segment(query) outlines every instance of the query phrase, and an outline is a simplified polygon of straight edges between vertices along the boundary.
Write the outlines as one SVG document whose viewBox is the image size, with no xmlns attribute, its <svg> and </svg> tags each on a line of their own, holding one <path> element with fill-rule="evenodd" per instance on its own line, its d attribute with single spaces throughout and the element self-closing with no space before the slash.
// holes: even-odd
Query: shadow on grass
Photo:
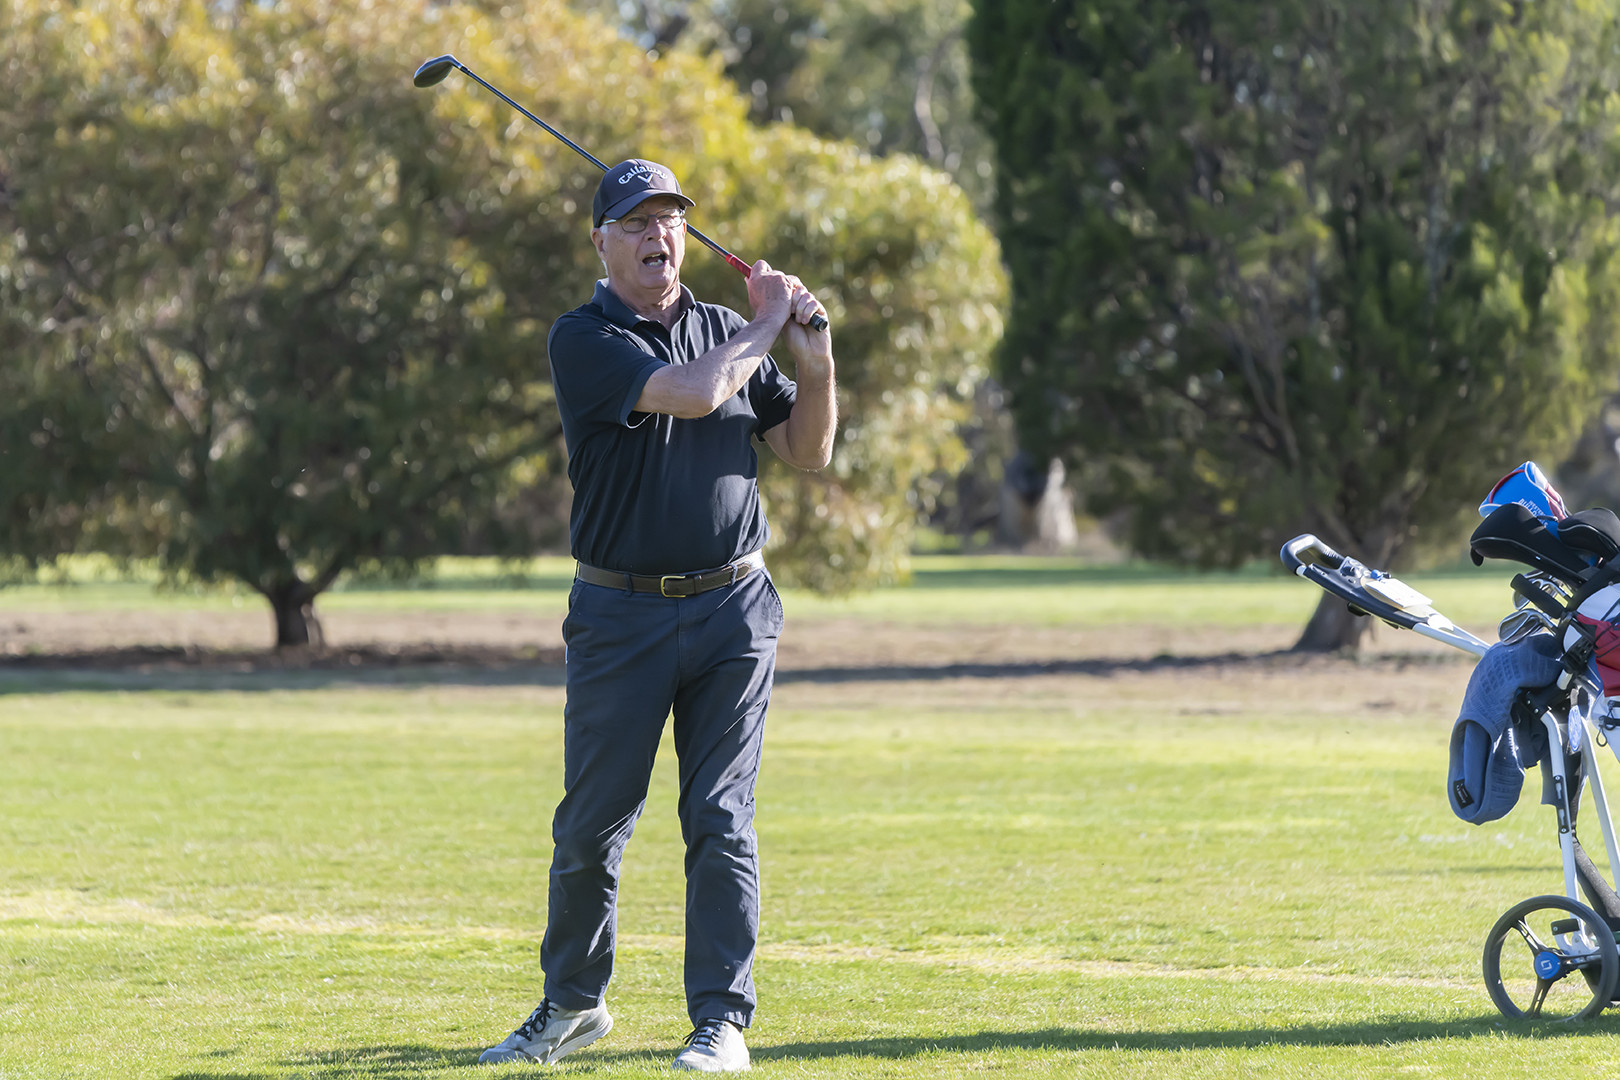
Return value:
<svg viewBox="0 0 1620 1080">
<path fill-rule="evenodd" d="M 116 691 L 271 691 L 390 686 L 563 687 L 565 679 L 561 650 L 511 650 L 483 647 L 392 652 L 357 650 L 335 651 L 291 659 L 271 653 L 234 653 L 173 649 L 129 649 L 0 660 L 0 697 L 10 694 Z M 1461 663 L 1471 659 L 1462 653 L 1388 654 L 1369 659 L 1277 651 L 1134 657 L 1099 657 L 1056 660 L 836 666 L 777 669 L 777 685 L 921 682 L 957 679 L 1001 680 L 1070 675 L 1105 677 L 1135 673 L 1223 671 L 1348 664 L 1372 670 Z"/>
<path fill-rule="evenodd" d="M 307 1054 L 282 1062 L 283 1066 L 297 1071 L 290 1074 L 279 1071 L 273 1074 L 226 1071 L 190 1071 L 174 1075 L 170 1080 L 262 1080 L 304 1078 L 365 1077 L 377 1080 L 403 1080 L 462 1067 L 476 1067 L 481 1048 L 449 1048 L 412 1044 L 363 1047 Z"/>
<path fill-rule="evenodd" d="M 471 648 L 422 650 L 336 650 L 304 656 L 282 656 L 270 651 L 242 652 L 151 648 L 114 650 L 0 659 L 0 695 L 75 692 L 173 691 L 215 691 L 262 692 L 327 689 L 336 687 L 517 686 L 561 687 L 565 684 L 561 650 Z"/>
<path fill-rule="evenodd" d="M 410 664 L 291 667 L 250 663 L 189 664 L 178 662 L 103 668 L 82 657 L 59 666 L 44 662 L 28 666 L 0 664 L 0 694 L 118 691 L 272 691 L 364 687 L 452 685 L 490 687 L 563 686 L 566 678 L 562 664 L 528 661 L 442 662 Z M 1284 652 L 1138 658 L 1106 658 L 1045 661 L 872 666 L 839 666 L 777 670 L 777 685 L 911 682 L 969 678 L 990 680 L 1062 675 L 1108 676 L 1125 673 L 1264 666 L 1298 658 Z"/>
<path fill-rule="evenodd" d="M 1225 584 L 1244 586 L 1269 579 L 1286 581 L 1284 568 L 1270 560 L 1258 561 L 1236 571 L 1213 571 L 1202 573 L 1159 564 L 1143 563 L 1065 564 L 1061 562 L 1029 565 L 1027 559 L 1014 556 L 1005 561 L 982 567 L 968 565 L 930 566 L 925 562 L 914 564 L 909 591 L 935 591 L 1080 586 L 1086 585 Z"/>
<path fill-rule="evenodd" d="M 417 1044 L 371 1046 L 307 1054 L 284 1063 L 295 1068 L 310 1070 L 307 1075 L 320 1078 L 359 1076 L 393 1080 L 462 1067 L 475 1067 L 483 1047 L 446 1047 Z"/>
<path fill-rule="evenodd" d="M 847 1058 L 873 1058 L 899 1061 L 939 1055 L 979 1055 L 1012 1051 L 1055 1052 L 1119 1051 L 1168 1052 L 1247 1049 L 1386 1046 L 1446 1039 L 1499 1038 L 1506 1034 L 1529 1038 L 1612 1036 L 1620 1031 L 1620 1016 L 1608 1015 L 1584 1024 L 1508 1022 L 1494 1014 L 1447 1021 L 1381 1018 L 1350 1024 L 1222 1030 L 1199 1029 L 1140 1032 L 1053 1028 L 1030 1031 L 992 1031 L 960 1036 L 831 1040 L 754 1046 L 750 1054 L 757 1064 Z M 448 1048 L 413 1044 L 371 1046 L 308 1054 L 283 1063 L 313 1080 L 361 1076 L 378 1080 L 402 1080 L 457 1069 L 478 1069 L 479 1047 Z M 678 1046 L 661 1050 L 613 1051 L 594 1048 L 568 1060 L 569 1072 L 588 1073 L 602 1067 L 666 1069 Z M 174 1076 L 171 1080 L 260 1080 L 263 1074 L 195 1071 Z"/>
<path fill-rule="evenodd" d="M 1163 654 L 1151 657 L 962 663 L 931 665 L 852 666 L 778 670 L 775 678 L 776 684 L 922 681 L 965 678 L 1000 679 L 1063 675 L 1080 675 L 1104 677 L 1126 673 L 1244 667 L 1263 667 L 1286 661 L 1297 662 L 1300 656 L 1286 651 L 1272 651 L 1183 656 Z"/>
<path fill-rule="evenodd" d="M 1140 1032 L 1055 1028 L 1026 1032 L 983 1032 L 972 1035 L 935 1038 L 893 1038 L 793 1043 L 763 1047 L 750 1051 L 755 1062 L 845 1057 L 865 1057 L 901 1060 L 927 1055 L 952 1054 L 971 1055 L 1009 1051 L 1059 1051 L 1074 1052 L 1127 1050 L 1153 1052 L 1250 1049 L 1273 1047 L 1329 1047 L 1390 1046 L 1411 1042 L 1501 1036 L 1504 1032 L 1533 1037 L 1596 1035 L 1611 1036 L 1620 1030 L 1620 1018 L 1606 1018 L 1583 1025 L 1556 1024 L 1511 1024 L 1494 1014 L 1446 1022 L 1389 1018 L 1341 1025 L 1219 1030 L 1176 1030 Z"/>
</svg>

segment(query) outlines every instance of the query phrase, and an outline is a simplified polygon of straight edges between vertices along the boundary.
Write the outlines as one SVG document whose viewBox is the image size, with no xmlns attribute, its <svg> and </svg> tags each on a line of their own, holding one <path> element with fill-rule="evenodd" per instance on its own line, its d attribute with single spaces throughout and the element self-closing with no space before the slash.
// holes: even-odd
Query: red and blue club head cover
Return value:
<svg viewBox="0 0 1620 1080">
<path fill-rule="evenodd" d="M 1517 503 L 1524 506 L 1544 522 L 1548 529 L 1556 535 L 1558 521 L 1568 516 L 1563 499 L 1551 482 L 1534 462 L 1525 462 L 1498 481 L 1479 506 L 1479 513 L 1483 518 L 1502 506 Z"/>
</svg>

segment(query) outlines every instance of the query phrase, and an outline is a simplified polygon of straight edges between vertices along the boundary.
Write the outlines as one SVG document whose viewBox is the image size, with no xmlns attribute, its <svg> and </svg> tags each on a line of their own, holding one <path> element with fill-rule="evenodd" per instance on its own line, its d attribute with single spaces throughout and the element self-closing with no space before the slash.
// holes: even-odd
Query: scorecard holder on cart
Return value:
<svg viewBox="0 0 1620 1080">
<path fill-rule="evenodd" d="M 1430 599 L 1398 579 L 1339 553 L 1311 534 L 1303 534 L 1285 543 L 1281 555 L 1282 561 L 1291 571 L 1345 601 L 1354 613 L 1376 617 L 1394 627 L 1410 630 L 1482 657 L 1489 647 L 1487 642 L 1460 628 L 1433 608 Z"/>
</svg>

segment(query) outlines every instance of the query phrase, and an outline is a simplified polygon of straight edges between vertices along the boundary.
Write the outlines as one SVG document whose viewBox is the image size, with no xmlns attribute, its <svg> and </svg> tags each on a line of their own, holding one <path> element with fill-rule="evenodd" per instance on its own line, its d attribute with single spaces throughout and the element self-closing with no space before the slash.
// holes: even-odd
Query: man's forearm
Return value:
<svg viewBox="0 0 1620 1080">
<path fill-rule="evenodd" d="M 837 425 L 835 370 L 831 355 L 823 359 L 798 361 L 795 367 L 796 399 L 789 417 L 781 426 L 782 436 L 777 440 L 767 439 L 780 457 L 789 464 L 802 469 L 820 469 L 830 463 Z"/>
<path fill-rule="evenodd" d="M 661 367 L 649 378 L 635 407 L 635 411 L 662 413 L 681 418 L 695 418 L 707 415 L 738 392 L 759 367 L 779 333 L 780 322 L 773 326 L 771 320 L 756 318 L 739 332 L 690 363 Z"/>
</svg>

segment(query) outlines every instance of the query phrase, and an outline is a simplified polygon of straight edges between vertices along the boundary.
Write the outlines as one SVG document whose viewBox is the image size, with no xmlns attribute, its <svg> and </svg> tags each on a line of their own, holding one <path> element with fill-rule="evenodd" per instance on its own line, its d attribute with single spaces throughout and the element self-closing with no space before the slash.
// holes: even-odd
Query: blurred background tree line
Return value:
<svg viewBox="0 0 1620 1080">
<path fill-rule="evenodd" d="M 432 93 L 409 86 L 415 63 L 449 50 L 606 160 L 648 155 L 671 163 L 700 203 L 693 219 L 728 248 L 803 272 L 828 304 L 838 345 L 844 426 L 832 469 L 808 475 L 763 462 L 780 571 L 817 588 L 854 588 L 901 576 L 919 524 L 971 542 L 1073 541 L 1072 494 L 1141 555 L 1207 567 L 1271 558 L 1280 540 L 1305 529 L 1372 563 L 1401 567 L 1456 542 L 1479 493 L 1520 460 L 1539 456 L 1579 504 L 1620 504 L 1615 337 L 1616 32 L 1610 3 L 1161 0 L 491 0 L 362 4 L 15 0 L 0 16 L 0 341 L 0 558 L 13 573 L 77 549 L 154 559 L 175 580 L 239 579 L 268 598 L 283 644 L 307 640 L 314 597 L 346 571 L 404 574 L 446 550 L 518 555 L 563 544 L 568 496 L 543 347 L 551 319 L 584 299 L 599 270 L 586 234 L 593 168 L 459 76 Z M 745 308 L 740 279 L 694 249 L 685 276 L 699 295 Z M 1304 637 L 1316 648 L 1354 644 L 1362 626 L 1325 604 Z"/>
</svg>

